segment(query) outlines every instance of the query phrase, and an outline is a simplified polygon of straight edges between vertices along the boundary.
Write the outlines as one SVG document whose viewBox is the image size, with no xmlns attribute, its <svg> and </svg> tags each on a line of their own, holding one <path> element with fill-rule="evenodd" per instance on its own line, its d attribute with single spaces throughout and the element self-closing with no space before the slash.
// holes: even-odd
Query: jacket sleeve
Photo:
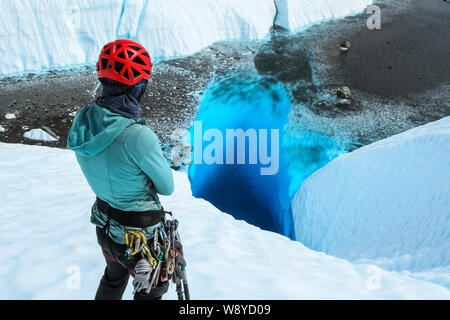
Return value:
<svg viewBox="0 0 450 320">
<path fill-rule="evenodd" d="M 174 185 L 172 171 L 167 161 L 164 157 L 157 136 L 152 130 L 147 127 L 144 127 L 137 131 L 134 136 L 127 139 L 126 145 L 126 149 L 134 159 L 136 163 L 140 168 L 152 181 L 156 192 L 162 195 L 169 195 L 173 193 L 174 189 Z"/>
</svg>

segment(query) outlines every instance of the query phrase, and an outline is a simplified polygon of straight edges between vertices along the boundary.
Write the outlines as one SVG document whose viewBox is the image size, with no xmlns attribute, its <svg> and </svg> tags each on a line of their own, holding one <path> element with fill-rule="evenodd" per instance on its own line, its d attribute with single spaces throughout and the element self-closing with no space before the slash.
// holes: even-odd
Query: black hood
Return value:
<svg viewBox="0 0 450 320">
<path fill-rule="evenodd" d="M 139 102 L 145 92 L 148 82 L 145 78 L 133 86 L 127 86 L 112 80 L 102 78 L 100 80 L 103 86 L 102 95 L 97 99 L 96 103 L 100 106 L 130 119 L 137 120 L 140 118 L 140 107 Z"/>
</svg>

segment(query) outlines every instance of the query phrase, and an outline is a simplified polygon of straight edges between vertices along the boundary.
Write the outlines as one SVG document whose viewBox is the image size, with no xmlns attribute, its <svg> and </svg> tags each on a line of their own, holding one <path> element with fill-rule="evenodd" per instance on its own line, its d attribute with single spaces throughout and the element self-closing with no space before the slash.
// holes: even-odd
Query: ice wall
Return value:
<svg viewBox="0 0 450 320">
<path fill-rule="evenodd" d="M 268 33 L 276 15 L 276 8 L 273 0 L 101 0 L 1 0 L 0 5 L 2 16 L 0 23 L 0 36 L 2 40 L 0 44 L 0 75 L 77 65 L 91 65 L 95 63 L 100 49 L 104 44 L 117 38 L 130 38 L 140 42 L 147 47 L 154 58 L 164 58 L 191 54 L 219 40 L 236 39 L 263 39 Z M 338 18 L 362 10 L 371 0 L 344 0 L 340 1 L 324 0 L 276 0 L 278 9 L 277 22 L 293 30 L 325 19 Z"/>
<path fill-rule="evenodd" d="M 122 0 L 76 0 L 72 1 L 56 0 L 23 0 L 19 1 L 3 0 L 0 3 L 0 10 L 2 14 L 0 21 L 0 35 L 2 39 L 0 46 L 0 55 L 1 59 L 0 74 L 6 74 L 32 70 L 94 63 L 102 45 L 115 37 L 118 20 L 120 16 Z"/>
<path fill-rule="evenodd" d="M 104 44 L 117 38 L 130 38 L 142 43 L 154 58 L 162 58 L 190 54 L 218 40 L 231 39 L 261 39 L 266 35 L 272 23 L 275 10 L 272 0 L 251 1 L 233 0 L 172 0 L 168 1 L 136 0 L 51 0 L 44 1 L 26 0 L 18 1 L 2 0 L 0 4 L 2 15 L 0 22 L 0 35 L 3 39 L 0 45 L 0 53 L 2 60 L 0 67 L 0 74 L 5 74 L 25 71 L 74 65 L 95 64 L 99 51 Z"/>
<path fill-rule="evenodd" d="M 341 1 L 331 0 L 274 0 L 278 9 L 278 13 L 275 20 L 275 23 L 289 30 L 294 31 L 304 28 L 312 24 L 327 20 L 341 18 L 345 16 L 358 13 L 363 12 L 368 5 L 372 4 L 373 0 L 345 0 Z"/>
<path fill-rule="evenodd" d="M 450 268 L 449 244 L 450 240 L 450 116 L 442 119 L 371 144 L 337 158 L 306 179 L 292 201 L 296 238 L 310 248 L 353 261 L 360 260 L 371 260 L 390 270 L 408 270 L 412 272 L 418 272 L 435 268 Z"/>
</svg>

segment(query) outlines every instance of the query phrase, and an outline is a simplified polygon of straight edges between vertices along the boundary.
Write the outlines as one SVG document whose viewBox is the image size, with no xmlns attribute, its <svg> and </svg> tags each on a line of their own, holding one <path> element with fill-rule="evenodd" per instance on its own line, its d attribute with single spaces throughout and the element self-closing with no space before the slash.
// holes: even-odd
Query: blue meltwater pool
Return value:
<svg viewBox="0 0 450 320">
<path fill-rule="evenodd" d="M 286 130 L 291 103 L 283 85 L 272 78 L 265 78 L 253 75 L 238 74 L 212 83 L 202 96 L 199 111 L 193 125 L 188 132 L 190 141 L 193 147 L 192 162 L 188 170 L 193 196 L 205 199 L 224 212 L 266 230 L 273 231 L 294 238 L 292 215 L 290 208 L 291 198 L 304 179 L 341 153 L 341 149 L 331 138 L 296 128 L 295 133 Z"/>
</svg>

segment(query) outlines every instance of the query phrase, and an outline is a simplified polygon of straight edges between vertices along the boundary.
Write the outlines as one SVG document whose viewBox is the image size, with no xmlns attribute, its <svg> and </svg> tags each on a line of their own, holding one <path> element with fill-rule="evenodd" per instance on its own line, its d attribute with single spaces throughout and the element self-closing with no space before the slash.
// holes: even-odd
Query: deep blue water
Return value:
<svg viewBox="0 0 450 320">
<path fill-rule="evenodd" d="M 291 199 L 303 180 L 339 154 L 340 150 L 337 144 L 327 137 L 296 128 L 295 133 L 285 131 L 291 106 L 290 100 L 283 86 L 274 79 L 250 75 L 238 74 L 211 84 L 202 96 L 199 111 L 194 124 L 189 130 L 194 151 L 193 162 L 188 169 L 193 196 L 208 200 L 219 209 L 232 215 L 237 219 L 242 219 L 263 229 L 272 231 L 294 238 L 293 221 L 290 206 Z M 245 147 L 238 150 L 238 146 L 244 146 L 234 135 L 230 135 L 230 130 L 235 133 L 237 129 L 242 129 L 241 133 L 247 132 Z"/>
</svg>

